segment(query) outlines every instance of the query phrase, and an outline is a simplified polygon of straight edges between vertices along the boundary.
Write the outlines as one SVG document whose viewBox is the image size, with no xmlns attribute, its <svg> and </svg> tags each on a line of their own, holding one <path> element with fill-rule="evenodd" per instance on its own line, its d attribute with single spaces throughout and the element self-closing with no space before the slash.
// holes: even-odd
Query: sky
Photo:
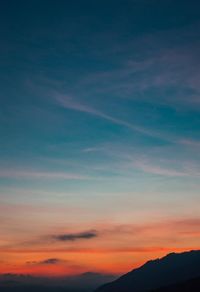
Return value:
<svg viewBox="0 0 200 292">
<path fill-rule="evenodd" d="M 3 0 L 0 4 L 0 134 L 1 138 L 0 153 L 0 273 L 8 273 L 53 276 L 72 275 L 89 271 L 112 274 L 122 274 L 150 259 L 162 256 L 166 253 L 200 248 L 200 96 L 200 4 L 198 0 L 100 0 L 61 0 L 25 1 Z"/>
</svg>

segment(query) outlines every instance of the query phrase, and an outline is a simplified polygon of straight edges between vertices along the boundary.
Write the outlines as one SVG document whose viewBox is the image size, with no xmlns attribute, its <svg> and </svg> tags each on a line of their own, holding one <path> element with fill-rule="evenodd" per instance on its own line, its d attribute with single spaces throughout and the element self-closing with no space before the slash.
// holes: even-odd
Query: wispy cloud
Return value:
<svg viewBox="0 0 200 292">
<path fill-rule="evenodd" d="M 28 252 L 29 253 L 34 253 L 32 254 L 39 253 L 49 252 L 56 253 L 75 253 L 80 254 L 78 253 L 88 254 L 92 254 L 123 253 L 147 253 L 163 251 L 174 251 L 176 250 L 185 251 L 186 249 L 191 250 L 196 248 L 193 246 L 186 247 L 168 246 L 153 246 L 151 245 L 147 246 L 143 246 L 139 245 L 141 246 L 126 247 L 128 246 L 122 247 L 113 247 L 115 248 L 109 247 L 95 248 L 91 247 L 89 248 L 85 247 L 81 248 L 74 248 L 72 247 L 68 248 L 46 249 L 42 248 L 32 249 L 28 249 L 24 250 L 20 249 L 9 249 L 7 248 L 1 249 L 2 252 L 7 253 L 16 253 L 23 254 Z M 181 234 L 180 232 L 179 237 Z"/>
<path fill-rule="evenodd" d="M 65 108 L 89 114 L 103 119 L 109 121 L 114 124 L 122 126 L 134 131 L 141 133 L 147 136 L 155 137 L 169 141 L 169 138 L 165 137 L 157 132 L 145 128 L 128 122 L 114 117 L 105 113 L 85 104 L 77 102 L 75 99 L 66 95 L 63 95 L 59 93 L 56 93 L 54 97 L 54 98 L 58 104 Z"/>
<path fill-rule="evenodd" d="M 103 147 L 87 147 L 89 148 L 85 148 L 81 151 L 87 153 L 93 152 L 104 151 L 105 148 Z"/>
<path fill-rule="evenodd" d="M 193 244 L 188 245 L 189 249 L 195 248 L 196 241 L 195 240 L 198 235 L 199 237 L 200 217 L 187 217 L 185 218 L 176 218 L 168 220 L 155 221 L 139 223 L 121 224 L 111 223 L 103 225 L 101 224 L 94 230 L 85 231 L 78 233 L 65 233 L 43 237 L 43 241 L 38 240 L 37 245 L 30 242 L 26 245 L 20 244 L 15 244 L 8 246 L 1 246 L 0 251 L 3 253 L 20 253 L 18 254 L 28 253 L 32 254 L 39 253 L 87 253 L 91 254 L 108 253 L 133 253 L 135 252 L 140 253 L 161 251 L 167 249 L 175 250 L 179 249 L 182 250 L 187 249 L 185 245 L 182 247 L 182 242 L 185 236 L 193 238 L 194 240 Z M 92 244 L 82 245 L 56 245 L 57 241 L 62 243 L 78 241 L 87 240 L 91 240 L 99 236 L 99 243 L 97 242 L 94 247 Z M 62 260 L 58 258 L 46 258 L 48 259 L 37 261 L 29 261 L 28 264 L 44 265 L 59 264 Z M 104 244 L 109 240 L 110 244 L 108 245 Z M 120 240 L 123 236 L 123 245 Z M 176 241 L 176 247 L 172 246 Z M 119 239 L 119 244 L 115 244 Z"/>
<path fill-rule="evenodd" d="M 179 143 L 183 145 L 194 147 L 200 147 L 200 141 L 191 139 L 183 139 L 179 140 Z"/>
<path fill-rule="evenodd" d="M 90 229 L 92 230 L 88 230 L 79 232 L 74 232 L 54 234 L 50 234 L 39 236 L 30 240 L 18 242 L 14 244 L 9 244 L 5 246 L 4 245 L 5 250 L 15 250 L 16 248 L 20 250 L 22 249 L 27 250 L 34 248 L 32 249 L 37 249 L 41 247 L 42 247 L 42 249 L 48 246 L 53 250 L 54 249 L 49 246 L 56 246 L 58 242 L 59 243 L 64 243 L 69 242 L 71 243 L 84 240 L 91 240 L 98 237 L 101 233 L 95 229 Z M 0 252 L 2 251 L 2 247 L 1 245 Z M 48 251 L 48 248 L 45 250 Z M 29 263 L 33 263 L 35 262 L 31 262 Z"/>
<path fill-rule="evenodd" d="M 144 135 L 144 136 L 151 137 L 165 141 L 170 143 L 183 145 L 188 146 L 198 146 L 200 145 L 199 141 L 192 140 L 185 137 L 184 136 L 179 138 L 168 131 L 164 131 L 158 130 L 154 127 L 153 129 L 129 122 L 122 119 L 116 118 L 112 115 L 108 114 L 101 110 L 95 108 L 85 103 L 77 101 L 77 99 L 71 96 L 65 95 L 58 92 L 53 91 L 53 99 L 61 106 L 67 109 L 71 109 L 72 110 L 81 112 L 100 118 L 108 121 L 112 123 L 126 128 L 132 131 L 137 132 Z M 160 103 L 165 103 L 171 105 L 171 100 L 165 100 L 161 99 Z M 159 103 L 157 99 L 155 100 L 149 100 L 147 101 L 153 103 L 157 102 Z M 90 152 L 90 147 L 89 149 L 84 152 Z M 91 149 L 92 152 L 95 149 Z"/>
<path fill-rule="evenodd" d="M 78 233 L 69 233 L 56 235 L 52 235 L 51 238 L 56 240 L 59 241 L 65 242 L 66 241 L 75 241 L 85 239 L 90 239 L 94 238 L 98 236 L 98 234 L 96 230 L 89 230 L 91 231 L 86 231 Z"/>
<path fill-rule="evenodd" d="M 181 226 L 185 228 L 185 229 L 193 227 L 197 227 L 200 228 L 200 218 L 196 217 L 198 218 L 188 218 L 177 220 L 175 221 L 178 226 Z"/>
<path fill-rule="evenodd" d="M 86 180 L 91 178 L 87 176 L 74 173 L 62 172 L 47 172 L 27 170 L 9 170 L 3 169 L 5 170 L 0 170 L 0 178 L 5 178 L 24 179 L 55 179 L 74 180 Z"/>
<path fill-rule="evenodd" d="M 141 160 L 142 161 L 138 161 L 134 162 L 134 166 L 139 169 L 143 171 L 144 172 L 157 175 L 163 176 L 167 176 L 174 177 L 174 176 L 179 177 L 184 177 L 190 174 L 183 171 L 179 171 L 174 169 L 165 168 L 158 165 L 154 165 Z"/>
<path fill-rule="evenodd" d="M 54 265 L 58 264 L 63 261 L 63 260 L 56 258 L 50 258 L 40 261 L 28 261 L 25 263 L 32 265 Z"/>
</svg>

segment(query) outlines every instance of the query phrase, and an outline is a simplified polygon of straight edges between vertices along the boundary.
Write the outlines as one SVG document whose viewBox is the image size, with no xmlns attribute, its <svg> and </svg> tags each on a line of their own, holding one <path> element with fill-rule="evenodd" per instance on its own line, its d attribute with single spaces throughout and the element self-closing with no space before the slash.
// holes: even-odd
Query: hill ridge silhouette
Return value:
<svg viewBox="0 0 200 292">
<path fill-rule="evenodd" d="M 161 287 L 167 286 L 175 284 L 179 282 L 186 281 L 196 277 L 200 277 L 200 250 L 191 250 L 186 252 L 178 253 L 172 253 L 168 254 L 164 257 L 153 260 L 148 261 L 140 267 L 132 270 L 131 271 L 112 282 L 105 284 L 96 290 L 96 292 L 134 292 L 149 291 L 157 289 Z"/>
</svg>

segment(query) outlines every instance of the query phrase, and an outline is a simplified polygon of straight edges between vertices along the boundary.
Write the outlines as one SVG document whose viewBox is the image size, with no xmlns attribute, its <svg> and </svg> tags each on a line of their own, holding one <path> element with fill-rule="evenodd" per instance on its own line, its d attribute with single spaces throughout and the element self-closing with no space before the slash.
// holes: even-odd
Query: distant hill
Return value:
<svg viewBox="0 0 200 292">
<path fill-rule="evenodd" d="M 87 272 L 82 274 L 73 276 L 45 278 L 46 277 L 37 277 L 29 275 L 13 274 L 4 274 L 0 275 L 0 292 L 24 292 L 28 291 L 33 292 L 41 292 L 39 291 L 46 292 L 90 292 L 106 282 L 116 280 L 116 276 L 105 274 L 91 272 Z"/>
<path fill-rule="evenodd" d="M 200 250 L 196 250 L 198 251 L 193 251 L 181 253 L 172 253 L 160 259 L 149 261 L 145 264 L 139 268 L 135 269 L 116 280 L 110 283 L 104 285 L 97 289 L 96 292 L 129 292 L 160 291 L 185 291 L 183 290 L 168 290 L 173 288 L 173 287 L 166 287 L 177 283 L 186 281 L 191 280 L 186 284 L 191 285 L 198 284 L 198 277 L 200 277 Z M 195 292 L 200 291 L 200 289 L 196 290 L 190 290 L 190 292 Z M 196 282 L 192 282 L 192 278 L 197 278 Z M 174 285 L 174 288 L 179 289 L 179 286 Z M 161 290 L 163 289 L 169 289 L 167 290 Z"/>
</svg>

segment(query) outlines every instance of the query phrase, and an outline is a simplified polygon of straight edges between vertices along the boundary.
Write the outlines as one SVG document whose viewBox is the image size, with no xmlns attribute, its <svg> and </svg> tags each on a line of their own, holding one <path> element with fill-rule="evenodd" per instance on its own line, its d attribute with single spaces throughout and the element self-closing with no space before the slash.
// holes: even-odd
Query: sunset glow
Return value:
<svg viewBox="0 0 200 292">
<path fill-rule="evenodd" d="M 76 275 L 88 272 L 117 275 L 127 272 L 151 259 L 159 258 L 169 253 L 200 249 L 200 53 L 199 33 L 200 29 L 200 5 L 194 1 L 160 1 L 156 0 L 92 1 L 23 1 L 2 1 L 0 10 L 1 44 L 0 65 L 1 83 L 0 131 L 1 135 L 0 158 L 0 274 L 17 274 L 56 277 L 68 275 Z"/>
</svg>

